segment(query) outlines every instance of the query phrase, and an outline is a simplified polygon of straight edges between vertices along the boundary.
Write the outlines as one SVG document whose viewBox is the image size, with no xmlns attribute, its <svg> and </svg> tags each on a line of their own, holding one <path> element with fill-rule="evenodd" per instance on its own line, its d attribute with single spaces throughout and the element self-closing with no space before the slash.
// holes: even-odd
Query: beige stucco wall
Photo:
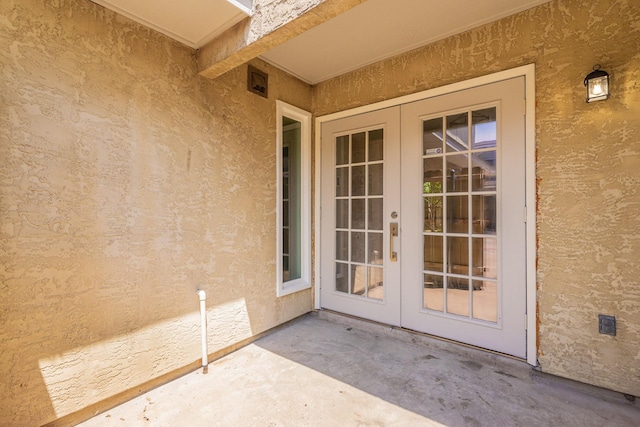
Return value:
<svg viewBox="0 0 640 427">
<path fill-rule="evenodd" d="M 275 272 L 275 162 L 276 98 L 310 110 L 311 87 L 257 60 L 252 64 L 270 73 L 269 100 L 246 91 L 246 66 L 241 66 L 213 82 L 198 76 L 195 52 L 86 0 L 3 0 L 0 4 L 0 330 L 0 425 L 40 425 L 195 362 L 200 358 L 199 306 L 196 290 L 202 287 L 208 293 L 209 349 L 212 353 L 311 310 L 310 290 L 276 299 Z"/>
<path fill-rule="evenodd" d="M 319 84 L 314 89 L 314 114 L 321 115 L 403 95 L 530 63 L 536 63 L 536 143 L 538 263 L 537 278 L 539 313 L 539 361 L 543 371 L 635 395 L 640 395 L 640 34 L 640 2 L 633 0 L 555 0 L 550 3 L 372 65 Z M 612 99 L 587 105 L 582 80 L 596 62 L 612 74 Z M 598 334 L 598 313 L 616 315 L 618 332 L 616 337 Z"/>
</svg>

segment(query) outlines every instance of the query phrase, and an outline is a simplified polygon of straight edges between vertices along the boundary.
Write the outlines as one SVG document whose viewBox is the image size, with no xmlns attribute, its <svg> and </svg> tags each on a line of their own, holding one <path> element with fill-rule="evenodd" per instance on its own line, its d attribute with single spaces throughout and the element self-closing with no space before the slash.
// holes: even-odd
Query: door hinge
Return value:
<svg viewBox="0 0 640 427">
<path fill-rule="evenodd" d="M 528 330 L 528 315 L 526 314 L 524 315 L 525 321 L 525 325 L 524 329 L 527 330 Z"/>
<path fill-rule="evenodd" d="M 523 219 L 524 223 L 527 223 L 527 206 L 524 206 L 523 211 Z"/>
</svg>

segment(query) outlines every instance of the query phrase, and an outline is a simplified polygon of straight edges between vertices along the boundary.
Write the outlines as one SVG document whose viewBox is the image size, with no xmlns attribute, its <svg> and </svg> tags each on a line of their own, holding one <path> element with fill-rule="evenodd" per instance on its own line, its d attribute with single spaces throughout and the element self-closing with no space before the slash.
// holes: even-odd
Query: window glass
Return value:
<svg viewBox="0 0 640 427">
<path fill-rule="evenodd" d="M 310 268 L 311 259 L 310 166 L 310 124 L 311 114 L 279 101 L 277 101 L 278 128 L 277 149 L 277 177 L 278 181 L 277 214 L 277 258 L 277 295 L 280 296 L 311 287 Z M 349 189 L 342 184 L 348 180 L 349 168 L 343 168 L 347 176 L 337 176 L 336 183 L 337 192 Z M 337 146 L 336 155 L 338 159 L 349 156 L 342 146 Z M 348 205 L 341 204 L 336 207 L 348 216 Z M 345 141 L 347 148 L 349 141 Z"/>
</svg>

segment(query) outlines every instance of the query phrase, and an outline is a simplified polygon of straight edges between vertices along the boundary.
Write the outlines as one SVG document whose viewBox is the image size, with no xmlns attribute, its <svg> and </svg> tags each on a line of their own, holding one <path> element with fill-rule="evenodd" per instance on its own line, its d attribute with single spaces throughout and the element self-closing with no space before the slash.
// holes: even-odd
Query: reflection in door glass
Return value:
<svg viewBox="0 0 640 427">
<path fill-rule="evenodd" d="M 336 291 L 350 294 L 356 296 L 380 300 L 384 300 L 384 250 L 383 239 L 384 185 L 383 174 L 384 148 L 383 129 L 373 129 L 336 138 L 336 191 L 335 195 L 336 211 L 335 227 L 336 261 Z"/>
<path fill-rule="evenodd" d="M 440 196 L 426 196 L 424 199 L 424 232 L 443 232 L 443 198 Z"/>
<path fill-rule="evenodd" d="M 443 162 L 442 157 L 431 157 L 423 160 L 423 189 L 424 193 L 434 194 L 435 193 L 442 193 L 443 189 Z"/>
<path fill-rule="evenodd" d="M 379 300 L 384 300 L 383 275 L 383 269 L 375 267 L 368 267 L 368 273 L 369 277 L 368 292 L 367 297 Z"/>
<path fill-rule="evenodd" d="M 378 230 L 382 231 L 383 227 L 383 198 L 369 198 L 368 213 L 368 230 Z"/>
<path fill-rule="evenodd" d="M 473 283 L 474 292 L 473 296 L 473 317 L 476 319 L 493 322 L 497 322 L 497 283 L 494 281 L 486 281 L 474 280 Z"/>
<path fill-rule="evenodd" d="M 361 163 L 365 161 L 365 132 L 354 134 L 352 136 L 352 154 L 351 163 Z"/>
<path fill-rule="evenodd" d="M 446 156 L 447 190 L 449 192 L 464 192 L 468 191 L 468 154 L 460 154 L 458 155 L 454 155 Z"/>
<path fill-rule="evenodd" d="M 492 194 L 488 195 L 472 195 L 473 211 L 473 232 L 479 234 L 485 234 L 496 235 L 496 225 L 497 220 L 496 215 L 496 194 Z"/>
<path fill-rule="evenodd" d="M 442 275 L 428 274 L 424 274 L 424 308 L 426 309 L 443 312 L 444 310 L 444 279 Z"/>
<path fill-rule="evenodd" d="M 469 280 L 465 278 L 453 277 L 449 276 L 447 279 L 447 312 L 453 314 L 461 316 L 469 316 Z"/>
<path fill-rule="evenodd" d="M 365 199 L 352 199 L 351 204 L 352 202 L 351 221 L 351 228 L 361 230 L 365 229 Z"/>
<path fill-rule="evenodd" d="M 495 106 L 490 108 L 473 111 L 472 116 L 472 135 L 473 149 L 491 148 L 496 146 L 496 110 Z"/>
<path fill-rule="evenodd" d="M 472 171 L 473 175 L 472 182 L 473 191 L 496 191 L 496 151 L 491 150 L 473 154 L 472 159 Z"/>
<path fill-rule="evenodd" d="M 464 113 L 447 116 L 446 121 L 446 152 L 455 152 L 468 151 L 469 147 L 469 137 L 468 133 L 469 129 L 468 124 L 468 113 Z"/>
<path fill-rule="evenodd" d="M 348 292 L 348 276 L 349 278 L 348 269 L 348 264 L 342 263 L 336 263 L 336 282 L 335 280 L 336 291 L 341 292 Z"/>
<path fill-rule="evenodd" d="M 336 165 L 344 165 L 349 163 L 349 136 L 341 136 L 336 139 Z"/>
<path fill-rule="evenodd" d="M 372 265 L 383 265 L 383 237 L 382 233 L 368 233 L 368 263 Z"/>
<path fill-rule="evenodd" d="M 368 195 L 383 195 L 383 164 L 378 164 L 368 165 Z"/>
<path fill-rule="evenodd" d="M 365 194 L 364 189 L 365 191 L 365 166 L 351 166 L 351 196 L 364 196 Z"/>
<path fill-rule="evenodd" d="M 369 131 L 368 161 L 379 161 L 383 160 L 383 129 L 377 129 Z"/>
<path fill-rule="evenodd" d="M 336 228 L 341 229 L 348 229 L 349 209 L 349 200 L 340 199 L 336 201 Z"/>
<path fill-rule="evenodd" d="M 423 289 L 424 309 L 494 323 L 498 321 L 498 302 L 499 288 L 496 202 L 499 178 L 496 163 L 499 146 L 497 135 L 497 107 L 488 107 L 433 118 L 423 121 L 423 242 L 424 278 Z"/>
<path fill-rule="evenodd" d="M 440 118 L 433 119 L 424 121 L 423 126 L 423 155 L 437 154 L 441 154 L 443 147 L 443 119 Z"/>
<path fill-rule="evenodd" d="M 349 184 L 348 186 L 349 178 L 349 168 L 347 167 L 336 168 L 336 196 L 349 196 Z"/>
<path fill-rule="evenodd" d="M 443 236 L 428 235 L 424 235 L 424 270 L 443 272 L 444 263 L 443 260 Z"/>
</svg>

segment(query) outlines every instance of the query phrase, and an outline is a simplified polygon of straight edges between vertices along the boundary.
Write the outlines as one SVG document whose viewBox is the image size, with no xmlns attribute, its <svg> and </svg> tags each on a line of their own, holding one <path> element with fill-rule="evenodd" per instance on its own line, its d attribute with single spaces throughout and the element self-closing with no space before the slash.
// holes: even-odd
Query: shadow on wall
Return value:
<svg viewBox="0 0 640 427">
<path fill-rule="evenodd" d="M 0 249 L 1 270 L 0 329 L 0 425 L 29 426 L 50 422 L 200 359 L 199 285 L 207 292 L 210 353 L 226 347 L 309 310 L 309 294 L 275 300 L 275 100 L 258 98 L 246 90 L 246 66 L 232 71 L 212 82 L 197 77 L 193 51 L 86 0 L 55 2 L 21 0 L 0 3 L 0 15 L 11 24 L 0 26 L 0 46 L 14 46 L 0 51 L 0 65 L 7 78 L 0 80 L 0 116 L 7 118 L 6 126 L 0 126 Z M 279 84 L 298 89 L 285 77 Z"/>
</svg>

